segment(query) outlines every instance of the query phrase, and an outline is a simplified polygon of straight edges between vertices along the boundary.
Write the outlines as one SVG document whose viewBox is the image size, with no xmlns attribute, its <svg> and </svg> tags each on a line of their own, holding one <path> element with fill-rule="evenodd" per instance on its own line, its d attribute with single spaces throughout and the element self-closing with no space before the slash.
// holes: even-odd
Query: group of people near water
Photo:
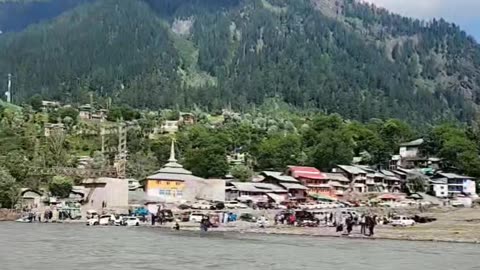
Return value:
<svg viewBox="0 0 480 270">
<path fill-rule="evenodd" d="M 373 236 L 375 227 L 378 223 L 378 219 L 376 215 L 366 214 L 358 215 L 354 213 L 348 213 L 347 216 L 343 216 L 335 225 L 337 233 L 338 231 L 345 235 L 350 235 L 352 232 L 354 227 L 360 227 L 360 234 L 367 236 Z"/>
<path fill-rule="evenodd" d="M 33 210 L 24 211 L 23 219 L 26 221 L 31 223 L 36 222 L 48 222 L 57 221 L 59 218 L 59 212 L 55 210 L 46 209 L 43 213 L 39 211 Z"/>
</svg>

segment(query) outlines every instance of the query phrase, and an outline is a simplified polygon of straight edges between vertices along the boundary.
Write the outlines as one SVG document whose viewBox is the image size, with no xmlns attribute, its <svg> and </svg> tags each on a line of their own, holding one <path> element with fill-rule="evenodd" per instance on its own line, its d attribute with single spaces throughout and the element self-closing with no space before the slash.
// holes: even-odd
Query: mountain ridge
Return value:
<svg viewBox="0 0 480 270">
<path fill-rule="evenodd" d="M 116 102 L 126 103 L 135 107 L 191 107 L 196 105 L 215 110 L 229 103 L 238 110 L 263 103 L 266 98 L 277 97 L 299 108 L 341 113 L 345 117 L 365 121 L 371 118 L 396 117 L 418 123 L 428 123 L 455 119 L 467 122 L 475 120 L 480 102 L 480 50 L 477 42 L 456 26 L 441 20 L 424 22 L 392 14 L 386 10 L 349 0 L 302 0 L 298 1 L 276 0 L 228 0 L 224 1 L 174 0 L 105 0 L 86 2 L 62 12 L 60 16 L 21 31 L 0 35 L 0 74 L 15 73 L 15 83 L 20 101 L 39 91 L 45 97 L 81 102 L 91 90 L 101 97 L 112 96 Z M 109 13 L 116 10 L 125 11 L 119 14 Z M 93 18 L 105 24 L 92 23 Z"/>
</svg>

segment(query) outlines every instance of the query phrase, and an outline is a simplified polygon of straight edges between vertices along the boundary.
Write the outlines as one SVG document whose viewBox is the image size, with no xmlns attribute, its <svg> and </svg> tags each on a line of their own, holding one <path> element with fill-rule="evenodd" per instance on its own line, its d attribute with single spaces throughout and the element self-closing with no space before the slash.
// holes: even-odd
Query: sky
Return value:
<svg viewBox="0 0 480 270">
<path fill-rule="evenodd" d="M 378 6 L 383 7 L 391 11 L 405 16 L 429 20 L 433 18 L 443 18 L 458 25 L 469 34 L 475 37 L 476 41 L 480 41 L 480 0 L 362 0 L 364 1 L 376 4 Z"/>
</svg>

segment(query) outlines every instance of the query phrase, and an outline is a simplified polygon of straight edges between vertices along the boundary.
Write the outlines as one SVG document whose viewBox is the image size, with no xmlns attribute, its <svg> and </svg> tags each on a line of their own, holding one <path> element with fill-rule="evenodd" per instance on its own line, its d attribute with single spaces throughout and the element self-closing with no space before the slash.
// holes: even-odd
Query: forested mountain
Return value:
<svg viewBox="0 0 480 270">
<path fill-rule="evenodd" d="M 371 118 L 396 117 L 418 123 L 425 123 L 454 119 L 469 121 L 475 120 L 480 101 L 480 46 L 457 26 L 441 20 L 426 22 L 405 18 L 353 0 L 68 0 L 34 1 L 0 2 L 0 29 L 6 33 L 0 35 L 0 75 L 14 74 L 14 87 L 17 101 L 25 100 L 36 92 L 47 98 L 78 102 L 85 101 L 88 92 L 93 91 L 100 97 L 112 97 L 115 102 L 128 104 L 135 107 L 172 107 L 187 108 L 197 105 L 213 111 L 228 105 L 238 109 L 245 109 L 261 104 L 268 98 L 278 97 L 300 109 L 340 113 L 347 118 L 365 121 Z M 56 6 L 52 9 L 33 11 L 32 5 Z"/>
</svg>

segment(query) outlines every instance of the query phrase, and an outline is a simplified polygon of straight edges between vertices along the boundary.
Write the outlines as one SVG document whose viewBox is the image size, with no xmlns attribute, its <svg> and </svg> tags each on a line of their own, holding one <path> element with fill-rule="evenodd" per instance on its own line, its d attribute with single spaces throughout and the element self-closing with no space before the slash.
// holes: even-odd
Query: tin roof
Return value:
<svg viewBox="0 0 480 270">
<path fill-rule="evenodd" d="M 325 173 L 327 179 L 332 180 L 338 181 L 341 182 L 349 182 L 351 181 L 342 174 L 340 173 Z"/>
<path fill-rule="evenodd" d="M 399 145 L 405 147 L 408 146 L 419 146 L 423 144 L 424 143 L 424 139 L 419 139 L 415 140 L 412 141 L 408 142 L 406 142 Z"/>
<path fill-rule="evenodd" d="M 474 179 L 474 177 L 472 177 L 460 175 L 453 173 L 436 173 L 439 175 L 446 178 L 451 179 Z"/>
<path fill-rule="evenodd" d="M 281 182 L 285 182 L 298 183 L 299 181 L 291 176 L 285 175 L 284 174 L 280 172 L 268 171 L 262 171 L 264 172 L 260 173 L 266 177 L 271 177 Z"/>
<path fill-rule="evenodd" d="M 319 170 L 313 167 L 295 166 L 289 166 L 289 171 L 291 172 L 292 176 L 296 178 L 313 179 L 321 180 L 322 179 L 326 179 L 325 173 L 323 173 Z"/>
<path fill-rule="evenodd" d="M 357 167 L 348 165 L 338 165 L 336 166 L 343 170 L 351 174 L 365 174 L 367 173 L 363 170 Z"/>
<path fill-rule="evenodd" d="M 182 165 L 178 163 L 175 157 L 175 151 L 174 140 L 172 140 L 171 147 L 170 157 L 167 164 L 166 164 L 159 170 L 155 174 L 151 175 L 146 178 L 148 180 L 171 180 L 178 181 L 199 180 L 205 180 L 199 177 L 193 176 L 191 171 L 184 169 Z"/>
<path fill-rule="evenodd" d="M 266 193 L 270 192 L 285 193 L 288 191 L 279 186 L 273 184 L 265 183 L 242 182 L 232 182 L 228 184 L 230 184 L 234 186 L 238 191 L 251 192 Z"/>
</svg>

